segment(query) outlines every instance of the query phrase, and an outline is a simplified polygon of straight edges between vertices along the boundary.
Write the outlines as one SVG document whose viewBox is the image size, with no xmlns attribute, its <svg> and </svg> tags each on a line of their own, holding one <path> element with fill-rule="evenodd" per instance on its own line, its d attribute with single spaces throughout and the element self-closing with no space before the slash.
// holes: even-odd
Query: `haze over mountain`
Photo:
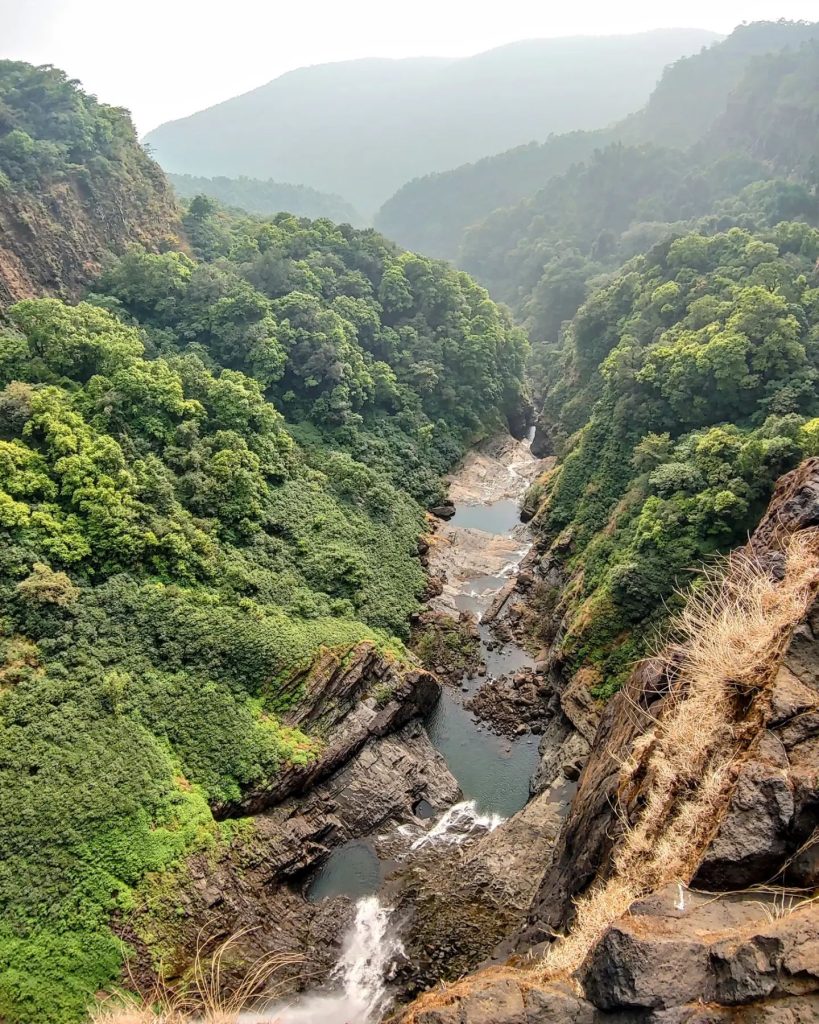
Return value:
<svg viewBox="0 0 819 1024">
<path fill-rule="evenodd" d="M 465 230 L 482 221 L 499 208 L 511 206 L 541 190 L 553 176 L 562 174 L 614 141 L 635 144 L 649 143 L 679 149 L 691 145 L 704 136 L 721 115 L 731 94 L 739 85 L 752 60 L 788 47 L 794 48 L 819 36 L 819 24 L 781 21 L 744 24 L 719 43 L 667 66 L 646 104 L 619 123 L 595 132 L 576 131 L 554 136 L 543 143 L 520 146 L 441 173 L 433 173 L 405 183 L 380 209 L 375 218 L 376 228 L 406 247 L 442 258 L 457 259 Z M 814 145 L 815 131 L 802 124 L 806 146 Z"/>
<path fill-rule="evenodd" d="M 528 141 L 546 139 L 551 133 L 602 127 L 638 108 L 646 101 L 664 66 L 720 38 L 713 32 L 697 29 L 673 29 L 621 36 L 526 40 L 463 59 L 428 58 L 359 60 L 307 67 L 285 74 L 260 88 L 149 132 L 144 140 L 165 169 L 175 173 L 273 178 L 341 195 L 365 214 L 371 214 L 387 197 L 412 177 L 449 168 Z"/>
</svg>

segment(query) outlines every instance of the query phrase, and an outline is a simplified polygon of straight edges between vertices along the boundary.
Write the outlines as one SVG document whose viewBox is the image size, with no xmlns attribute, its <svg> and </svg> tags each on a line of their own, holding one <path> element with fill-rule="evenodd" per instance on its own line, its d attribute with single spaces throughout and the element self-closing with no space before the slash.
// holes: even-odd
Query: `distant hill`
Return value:
<svg viewBox="0 0 819 1024">
<path fill-rule="evenodd" d="M 313 66 L 290 72 L 257 89 L 180 120 L 163 124 L 144 139 L 167 172 L 207 175 L 248 176 L 300 183 L 325 192 L 339 193 L 368 216 L 404 183 L 415 176 L 445 169 L 558 132 L 602 127 L 643 105 L 665 65 L 714 41 L 717 34 L 697 29 L 677 29 L 628 36 L 588 37 L 522 41 L 464 59 L 415 58 L 404 60 L 369 59 Z"/>
<path fill-rule="evenodd" d="M 607 130 L 556 136 L 539 145 L 521 147 L 439 174 L 429 175 L 406 183 L 378 212 L 375 219 L 377 229 L 410 249 L 445 258 L 456 259 L 465 230 L 501 207 L 513 205 L 544 187 L 551 177 L 564 173 L 574 163 L 588 159 L 595 150 L 615 141 L 636 145 L 647 143 L 685 149 L 708 134 L 754 58 L 819 38 L 819 25 L 781 21 L 755 23 L 738 27 L 729 37 L 691 56 L 676 60 L 667 67 L 645 107 Z M 815 146 L 815 136 L 807 135 L 806 144 Z"/>
<path fill-rule="evenodd" d="M 238 178 L 219 177 L 211 178 L 182 174 L 168 174 L 169 179 L 180 198 L 190 199 L 197 195 L 207 195 L 230 207 L 240 208 L 248 212 L 263 215 L 273 215 L 280 212 L 288 212 L 300 217 L 315 219 L 323 217 L 339 222 L 361 225 L 364 219 L 360 213 L 340 196 L 322 192 L 306 186 L 278 182 L 271 179 L 261 180 L 242 176 Z"/>
<path fill-rule="evenodd" d="M 536 341 L 557 342 L 563 322 L 567 322 L 601 279 L 633 256 L 682 231 L 723 229 L 733 226 L 770 227 L 784 220 L 802 220 L 814 224 L 819 212 L 819 39 L 750 60 L 739 84 L 709 117 L 710 125 L 700 141 L 684 150 L 650 144 L 630 145 L 618 141 L 596 150 L 586 161 L 550 178 L 541 190 L 513 205 L 498 209 L 464 232 L 458 256 L 458 264 L 485 284 L 494 298 L 508 303 Z"/>
</svg>

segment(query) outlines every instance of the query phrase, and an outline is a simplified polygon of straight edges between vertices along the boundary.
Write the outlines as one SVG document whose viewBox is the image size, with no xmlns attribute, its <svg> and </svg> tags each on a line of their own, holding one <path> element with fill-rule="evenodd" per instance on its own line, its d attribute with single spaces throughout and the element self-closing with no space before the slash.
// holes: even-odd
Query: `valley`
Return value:
<svg viewBox="0 0 819 1024">
<path fill-rule="evenodd" d="M 522 40 L 468 57 L 346 60 L 295 69 L 256 89 L 152 133 L 169 178 L 138 138 L 128 111 L 99 99 L 55 66 L 0 59 L 0 1024 L 815 1024 L 819 999 L 819 24 L 785 20 L 744 22 L 725 34 L 699 28 Z M 199 58 L 180 45 L 180 68 Z"/>
</svg>

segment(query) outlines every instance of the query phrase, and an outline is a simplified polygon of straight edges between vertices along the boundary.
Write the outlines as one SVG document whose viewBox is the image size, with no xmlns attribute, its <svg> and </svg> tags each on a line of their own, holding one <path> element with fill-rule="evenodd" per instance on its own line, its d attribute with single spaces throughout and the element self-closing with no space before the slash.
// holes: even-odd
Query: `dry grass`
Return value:
<svg viewBox="0 0 819 1024">
<path fill-rule="evenodd" d="M 552 945 L 538 971 L 549 978 L 574 973 L 602 931 L 640 896 L 671 881 L 689 879 L 718 822 L 735 775 L 735 767 L 750 740 L 743 723 L 750 721 L 769 687 L 795 627 L 808 611 L 819 582 L 819 545 L 816 531 L 803 531 L 784 544 L 785 574 L 779 582 L 747 551 L 737 553 L 707 575 L 704 585 L 693 595 L 677 621 L 672 644 L 662 652 L 674 685 L 665 710 L 654 729 L 640 737 L 622 768 L 621 786 L 638 783 L 645 800 L 639 819 L 624 832 L 609 880 L 579 901 L 572 931 Z"/>
<path fill-rule="evenodd" d="M 241 1013 L 249 1009 L 262 990 L 272 998 L 279 994 L 281 986 L 270 987 L 270 980 L 285 966 L 300 962 L 303 958 L 296 954 L 272 953 L 259 958 L 250 964 L 239 984 L 230 983 L 227 974 L 228 966 L 246 932 L 238 932 L 219 944 L 213 952 L 207 953 L 207 942 L 199 939 L 189 982 L 182 991 L 176 991 L 160 980 L 151 991 L 143 994 L 111 997 L 98 1005 L 91 1013 L 91 1024 L 236 1024 Z"/>
</svg>

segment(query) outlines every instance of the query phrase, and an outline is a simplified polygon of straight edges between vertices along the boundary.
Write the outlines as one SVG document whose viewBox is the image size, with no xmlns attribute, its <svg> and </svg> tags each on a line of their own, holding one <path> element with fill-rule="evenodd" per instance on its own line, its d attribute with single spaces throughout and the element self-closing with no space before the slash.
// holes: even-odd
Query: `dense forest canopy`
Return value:
<svg viewBox="0 0 819 1024">
<path fill-rule="evenodd" d="M 709 555 L 739 543 L 756 522 L 778 476 L 807 455 L 819 453 L 819 231 L 803 223 L 785 222 L 754 233 L 736 228 L 717 234 L 684 234 L 627 263 L 611 283 L 593 292 L 567 327 L 561 353 L 550 376 L 543 418 L 564 455 L 556 471 L 529 499 L 539 501 L 538 525 L 565 567 L 577 574 L 570 602 L 570 621 L 559 647 L 571 667 L 592 667 L 598 696 L 612 693 L 650 642 L 652 628 L 664 622 L 678 589 L 688 585 L 693 569 Z M 546 606 L 558 595 L 542 595 Z"/>
<path fill-rule="evenodd" d="M 352 206 L 339 196 L 321 192 L 303 185 L 294 185 L 269 180 L 261 180 L 245 177 L 232 178 L 222 177 L 210 178 L 185 174 L 169 174 L 169 178 L 177 194 L 184 199 L 192 199 L 200 195 L 208 196 L 228 207 L 234 207 L 253 214 L 268 215 L 284 212 L 311 219 L 326 218 L 334 221 L 362 225 L 365 219 Z"/>
<path fill-rule="evenodd" d="M 528 496 L 546 556 L 569 583 L 562 593 L 538 584 L 531 605 L 544 624 L 558 602 L 566 613 L 556 652 L 601 700 L 618 688 L 702 560 L 741 541 L 758 518 L 777 476 L 819 449 L 819 202 L 816 157 L 819 54 L 811 26 L 775 25 L 742 27 L 727 42 L 670 67 L 644 113 L 626 121 L 622 137 L 576 131 L 404 189 L 388 215 L 434 222 L 438 191 L 453 214 L 418 236 L 442 252 L 450 232 L 463 233 L 462 258 L 514 312 L 500 308 L 466 272 L 398 247 L 373 230 L 280 212 L 267 218 L 225 209 L 205 193 L 173 208 L 161 172 L 139 148 L 125 112 L 98 103 L 55 69 L 0 62 L 0 215 L 59 187 L 113 226 L 108 258 L 75 261 L 93 281 L 79 303 L 32 297 L 3 309 L 0 348 L 0 1018 L 14 1024 L 68 1024 L 81 1018 L 91 997 L 118 977 L 125 952 L 111 925 L 145 899 L 146 877 L 227 842 L 248 823 L 216 821 L 214 808 L 320 752 L 321 738 L 283 724 L 312 662 L 327 647 L 344 657 L 363 642 L 398 663 L 427 581 L 418 557 L 425 507 L 443 498 L 442 477 L 471 442 L 519 420 L 532 384 L 540 400 L 538 428 L 559 460 Z M 182 236 L 141 239 L 121 199 L 129 195 L 149 212 L 171 209 Z M 227 202 L 271 202 L 272 183 L 239 179 Z M 690 135 L 653 136 L 658 109 L 690 122 Z M 51 208 L 64 248 L 70 250 L 78 228 Z M 424 63 L 438 76 L 455 64 Z"/>
<path fill-rule="evenodd" d="M 666 64 L 715 40 L 716 34 L 691 28 L 623 36 L 528 40 L 462 59 L 360 60 L 313 66 L 285 74 L 260 88 L 156 129 L 145 137 L 163 167 L 172 172 L 205 175 L 247 176 L 293 182 L 342 196 L 368 217 L 406 181 L 563 131 L 601 128 L 643 104 Z"/>
<path fill-rule="evenodd" d="M 377 228 L 406 247 L 459 262 L 465 230 L 482 222 L 494 211 L 534 196 L 553 176 L 565 174 L 573 164 L 585 162 L 598 150 L 615 143 L 633 146 L 648 145 L 684 150 L 708 136 L 703 155 L 716 151 L 744 152 L 757 157 L 765 156 L 747 135 L 754 127 L 753 115 L 746 118 L 745 138 L 726 136 L 722 125 L 715 127 L 735 90 L 742 85 L 748 99 L 753 94 L 753 76 L 757 74 L 760 90 L 773 83 L 772 69 L 750 72 L 754 59 L 819 39 L 819 24 L 780 22 L 755 23 L 738 27 L 727 39 L 668 65 L 645 107 L 618 123 L 595 132 L 579 131 L 552 137 L 541 144 L 522 147 L 450 171 L 410 180 L 378 210 L 375 220 Z M 781 102 L 798 105 L 805 101 L 800 134 L 809 148 L 813 143 L 808 100 L 811 90 L 809 63 L 802 61 L 804 80 L 792 89 L 784 88 Z M 794 110 L 780 109 L 778 120 L 770 119 L 768 131 L 778 124 L 783 131 L 791 131 L 787 144 L 793 148 L 797 135 Z M 799 60 L 794 54 L 782 60 Z M 776 141 L 772 139 L 771 151 L 776 150 Z"/>
<path fill-rule="evenodd" d="M 73 306 L 54 298 L 31 298 L 7 308 L 0 334 L 0 842 L 0 1018 L 21 1024 L 76 1021 L 95 992 L 116 979 L 126 950 L 111 929 L 112 916 L 138 905 L 146 875 L 176 865 L 190 853 L 224 844 L 243 823 L 217 823 L 210 808 L 315 755 L 322 741 L 282 724 L 281 714 L 300 698 L 299 679 L 325 647 L 344 655 L 361 642 L 373 643 L 387 659 L 406 659 L 402 641 L 427 582 L 417 554 L 426 503 L 441 497 L 441 474 L 476 436 L 500 428 L 524 399 L 525 336 L 466 274 L 398 249 L 374 232 L 281 214 L 272 219 L 232 215 L 201 195 L 183 213 L 189 250 L 132 248 L 108 262 L 83 301 Z M 18 126 L 4 136 L 3 166 L 15 189 L 35 189 L 40 175 L 116 162 L 123 114 L 97 104 L 56 71 L 13 66 L 2 116 Z"/>
</svg>

